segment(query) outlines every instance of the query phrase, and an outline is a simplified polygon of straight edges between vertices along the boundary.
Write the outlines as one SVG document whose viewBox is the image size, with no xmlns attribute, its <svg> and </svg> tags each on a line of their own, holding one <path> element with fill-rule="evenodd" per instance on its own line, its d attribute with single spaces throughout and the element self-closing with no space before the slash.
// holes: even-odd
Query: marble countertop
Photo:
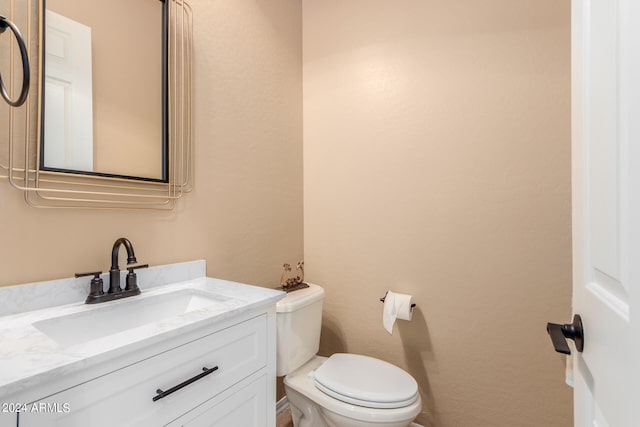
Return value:
<svg viewBox="0 0 640 427">
<path fill-rule="evenodd" d="M 205 277 L 143 289 L 141 295 L 94 305 L 88 305 L 78 302 L 8 315 L 0 318 L 0 398 L 20 392 L 29 387 L 84 369 L 90 365 L 112 359 L 140 348 L 174 338 L 207 325 L 247 313 L 259 308 L 273 304 L 285 296 L 284 292 Z M 108 310 L 135 300 L 143 302 L 147 298 L 181 290 L 185 290 L 218 298 L 215 306 L 202 308 L 106 336 L 75 344 L 60 344 L 33 325 L 37 322 L 66 315 L 82 313 L 97 309 Z M 91 323 L 87 322 L 86 328 L 92 328 Z"/>
</svg>

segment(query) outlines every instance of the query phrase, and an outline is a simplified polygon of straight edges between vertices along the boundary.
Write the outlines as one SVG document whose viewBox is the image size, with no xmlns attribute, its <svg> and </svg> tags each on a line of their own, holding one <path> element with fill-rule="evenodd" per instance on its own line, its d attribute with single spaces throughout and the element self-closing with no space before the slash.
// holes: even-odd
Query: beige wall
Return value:
<svg viewBox="0 0 640 427">
<path fill-rule="evenodd" d="M 180 201 L 176 210 L 170 213 L 136 212 L 101 212 L 74 210 L 40 210 L 27 207 L 19 191 L 11 189 L 5 179 L 0 181 L 0 286 L 72 276 L 74 272 L 109 268 L 111 245 L 119 236 L 131 238 L 140 262 L 159 264 L 204 258 L 208 262 L 208 275 L 262 285 L 277 285 L 283 261 L 294 263 L 302 257 L 301 28 L 301 5 L 285 0 L 268 1 L 191 0 L 195 18 L 194 44 L 195 70 L 194 95 L 196 163 L 195 190 Z"/>
<path fill-rule="evenodd" d="M 570 207 L 570 4 L 568 0 L 515 1 L 511 0 L 465 1 L 303 0 L 304 163 L 304 248 L 308 279 L 327 288 L 321 352 L 345 351 L 372 355 L 403 366 L 418 380 L 424 401 L 423 423 L 440 427 L 571 427 L 571 391 L 564 383 L 564 359 L 553 351 L 544 327 L 547 321 L 570 319 L 571 272 Z M 418 307 L 412 322 L 401 322 L 392 337 L 382 329 L 380 299 L 386 289 L 413 294 Z"/>
</svg>

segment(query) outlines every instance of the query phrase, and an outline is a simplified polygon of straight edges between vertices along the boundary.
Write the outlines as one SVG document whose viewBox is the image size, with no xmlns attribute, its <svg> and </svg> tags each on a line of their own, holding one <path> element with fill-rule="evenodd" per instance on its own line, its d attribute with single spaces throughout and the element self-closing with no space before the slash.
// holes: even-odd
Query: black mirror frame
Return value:
<svg viewBox="0 0 640 427">
<path fill-rule="evenodd" d="M 45 140 L 44 136 L 45 128 L 45 92 L 42 87 L 40 91 L 40 100 L 41 104 L 40 113 L 40 129 L 39 142 L 40 148 L 38 169 L 42 171 L 64 173 L 121 179 L 126 179 L 150 182 L 169 183 L 169 139 L 168 74 L 169 4 L 169 0 L 158 0 L 163 3 L 161 32 L 162 42 L 162 134 L 162 179 L 113 174 L 98 172 L 46 167 L 44 164 L 44 146 Z M 40 82 L 45 82 L 45 63 L 46 15 L 44 12 L 46 9 L 46 0 L 40 0 L 42 11 L 41 17 L 42 21 L 41 26 L 42 29 L 39 40 L 41 46 L 39 59 L 41 64 L 40 71 Z"/>
</svg>

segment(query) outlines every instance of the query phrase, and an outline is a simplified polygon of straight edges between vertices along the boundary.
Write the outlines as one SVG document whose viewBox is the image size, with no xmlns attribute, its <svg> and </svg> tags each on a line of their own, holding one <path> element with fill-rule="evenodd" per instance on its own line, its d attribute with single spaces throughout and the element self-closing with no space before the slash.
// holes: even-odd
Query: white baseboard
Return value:
<svg viewBox="0 0 640 427">
<path fill-rule="evenodd" d="M 276 416 L 281 414 L 283 412 L 289 408 L 289 404 L 288 400 L 286 396 L 283 397 L 283 398 L 279 400 L 276 404 Z"/>
</svg>

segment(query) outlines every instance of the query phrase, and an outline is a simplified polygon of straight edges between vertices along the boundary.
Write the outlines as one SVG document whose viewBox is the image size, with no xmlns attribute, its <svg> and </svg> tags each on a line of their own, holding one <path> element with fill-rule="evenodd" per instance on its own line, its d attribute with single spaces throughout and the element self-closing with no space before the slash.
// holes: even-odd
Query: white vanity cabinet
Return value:
<svg viewBox="0 0 640 427">
<path fill-rule="evenodd" d="M 218 399 L 213 399 L 174 421 L 167 427 L 211 427 L 215 426 L 236 427 L 261 427 L 267 425 L 267 400 L 262 397 L 267 387 L 267 377 L 263 375 L 255 380 L 241 383 L 241 388 L 230 393 L 226 393 Z"/>
<path fill-rule="evenodd" d="M 41 399 L 26 412 L 19 414 L 19 427 L 87 427 L 116 426 L 120 427 L 163 426 L 227 426 L 232 427 L 271 426 L 275 424 L 274 397 L 275 378 L 271 363 L 275 355 L 269 353 L 272 346 L 268 341 L 274 332 L 268 312 L 256 316 L 109 373 Z M 159 389 L 166 392 L 174 387 L 178 390 L 154 401 Z M 204 376 L 205 368 L 211 371 Z"/>
<path fill-rule="evenodd" d="M 140 295 L 99 304 L 84 304 L 89 285 L 74 278 L 0 288 L 0 427 L 155 427 L 166 426 L 275 427 L 276 373 L 276 303 L 286 295 L 282 291 L 206 277 L 206 263 L 201 260 L 183 263 L 151 267 L 140 272 L 139 282 L 145 285 Z"/>
</svg>

